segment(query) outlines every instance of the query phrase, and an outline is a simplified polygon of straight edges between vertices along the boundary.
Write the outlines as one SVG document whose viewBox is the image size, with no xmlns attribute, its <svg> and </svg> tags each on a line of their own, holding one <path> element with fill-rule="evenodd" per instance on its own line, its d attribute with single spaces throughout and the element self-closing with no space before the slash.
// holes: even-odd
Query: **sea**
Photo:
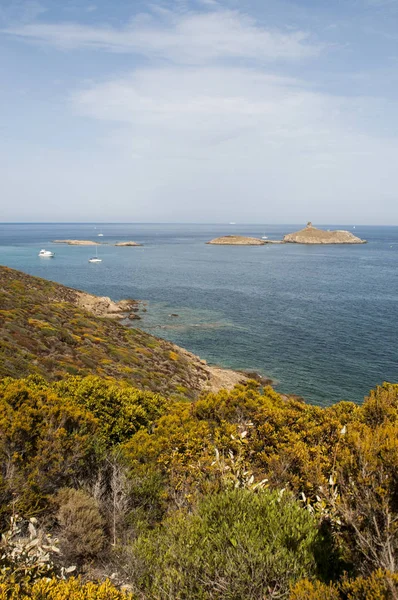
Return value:
<svg viewBox="0 0 398 600">
<path fill-rule="evenodd" d="M 280 225 L 206 224 L 103 224 L 49 223 L 23 224 L 0 224 L 0 263 L 27 273 L 112 299 L 135 298 L 146 302 L 139 327 L 188 349 L 213 364 L 229 368 L 254 371 L 273 380 L 278 392 L 299 395 L 312 404 L 326 406 L 343 399 L 360 403 L 371 389 L 385 381 L 398 382 L 398 227 L 379 227 L 325 224 L 324 229 L 347 229 L 369 242 L 364 245 L 311 246 L 294 244 L 255 246 L 212 246 L 205 243 L 218 236 L 232 234 L 279 239 L 285 234 L 302 228 L 303 224 Z M 93 239 L 101 242 L 98 252 L 102 263 L 88 263 L 94 248 L 53 244 L 52 239 Z M 115 242 L 130 240 L 142 243 L 141 247 L 114 247 Z M 54 251 L 56 256 L 51 259 L 38 258 L 38 252 L 43 248 Z"/>
</svg>

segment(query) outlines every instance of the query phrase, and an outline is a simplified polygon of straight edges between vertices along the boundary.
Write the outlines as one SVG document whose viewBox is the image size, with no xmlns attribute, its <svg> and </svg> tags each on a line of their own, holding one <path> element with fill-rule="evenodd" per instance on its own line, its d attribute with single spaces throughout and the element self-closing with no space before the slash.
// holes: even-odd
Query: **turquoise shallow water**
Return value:
<svg viewBox="0 0 398 600">
<path fill-rule="evenodd" d="M 148 300 L 148 311 L 140 326 L 191 350 L 211 362 L 228 367 L 256 370 L 278 381 L 278 390 L 301 395 L 311 402 L 324 405 L 343 399 L 360 402 L 370 389 L 383 381 L 398 381 L 398 318 L 398 227 L 355 227 L 354 233 L 368 240 L 369 244 L 357 246 L 314 246 L 282 245 L 255 247 L 225 247 L 209 246 L 204 243 L 216 236 L 232 233 L 280 239 L 284 233 L 297 230 L 301 225 L 196 225 L 102 224 L 103 238 L 96 237 L 100 229 L 91 224 L 1 224 L 0 229 L 0 263 L 22 271 L 94 293 L 118 299 L 129 297 Z M 123 248 L 106 245 L 98 249 L 103 263 L 88 264 L 93 248 L 55 245 L 50 241 L 58 238 L 97 239 L 105 243 L 132 239 L 145 244 L 139 248 Z M 41 259 L 36 256 L 41 248 L 52 249 L 56 254 L 55 259 Z M 352 230 L 352 225 L 338 226 Z"/>
</svg>

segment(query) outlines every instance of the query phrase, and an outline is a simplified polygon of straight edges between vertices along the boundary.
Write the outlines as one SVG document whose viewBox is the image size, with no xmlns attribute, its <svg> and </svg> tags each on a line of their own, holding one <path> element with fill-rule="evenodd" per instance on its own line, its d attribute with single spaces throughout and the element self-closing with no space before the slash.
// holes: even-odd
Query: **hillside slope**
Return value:
<svg viewBox="0 0 398 600">
<path fill-rule="evenodd" d="M 97 316 L 105 298 L 93 304 L 94 296 L 5 267 L 0 267 L 0 376 L 22 377 L 36 372 L 50 380 L 60 379 L 66 374 L 94 374 L 128 381 L 138 388 L 155 391 L 168 396 L 194 398 L 202 389 L 223 387 L 223 382 L 216 384 L 215 371 L 197 357 L 174 345 L 137 329 L 124 326 L 113 319 Z M 121 308 L 118 304 L 105 302 L 107 309 L 103 314 L 114 317 Z M 233 372 L 226 372 L 230 388 L 245 376 Z"/>
</svg>

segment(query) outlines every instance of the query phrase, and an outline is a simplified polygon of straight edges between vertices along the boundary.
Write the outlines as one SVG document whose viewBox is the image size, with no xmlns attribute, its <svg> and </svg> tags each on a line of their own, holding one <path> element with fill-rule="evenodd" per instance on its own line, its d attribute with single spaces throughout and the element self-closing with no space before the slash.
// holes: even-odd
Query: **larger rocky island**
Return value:
<svg viewBox="0 0 398 600">
<path fill-rule="evenodd" d="M 336 230 L 332 231 L 319 229 L 313 226 L 311 222 L 308 222 L 305 228 L 297 232 L 285 235 L 283 239 L 283 243 L 314 244 L 362 244 L 367 242 L 349 232 L 345 230 Z"/>
</svg>

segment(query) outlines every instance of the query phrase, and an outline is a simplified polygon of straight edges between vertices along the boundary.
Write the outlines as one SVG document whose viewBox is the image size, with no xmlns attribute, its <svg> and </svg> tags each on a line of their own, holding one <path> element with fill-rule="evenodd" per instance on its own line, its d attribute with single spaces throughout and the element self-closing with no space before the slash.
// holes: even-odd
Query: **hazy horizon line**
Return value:
<svg viewBox="0 0 398 600">
<path fill-rule="evenodd" d="M 123 221 L 0 221 L 0 225 L 91 225 L 95 226 L 112 225 L 213 225 L 236 226 L 257 226 L 270 225 L 268 226 L 290 225 L 299 226 L 308 223 L 308 221 L 298 222 L 233 222 L 227 223 L 224 221 L 217 222 L 205 221 L 201 222 L 195 221 L 133 221 L 129 222 Z M 356 222 L 355 224 L 346 222 L 347 223 L 327 222 L 321 223 L 314 221 L 313 223 L 323 226 L 329 225 L 338 226 L 365 227 L 398 227 L 398 224 L 374 224 L 360 223 Z"/>
</svg>

